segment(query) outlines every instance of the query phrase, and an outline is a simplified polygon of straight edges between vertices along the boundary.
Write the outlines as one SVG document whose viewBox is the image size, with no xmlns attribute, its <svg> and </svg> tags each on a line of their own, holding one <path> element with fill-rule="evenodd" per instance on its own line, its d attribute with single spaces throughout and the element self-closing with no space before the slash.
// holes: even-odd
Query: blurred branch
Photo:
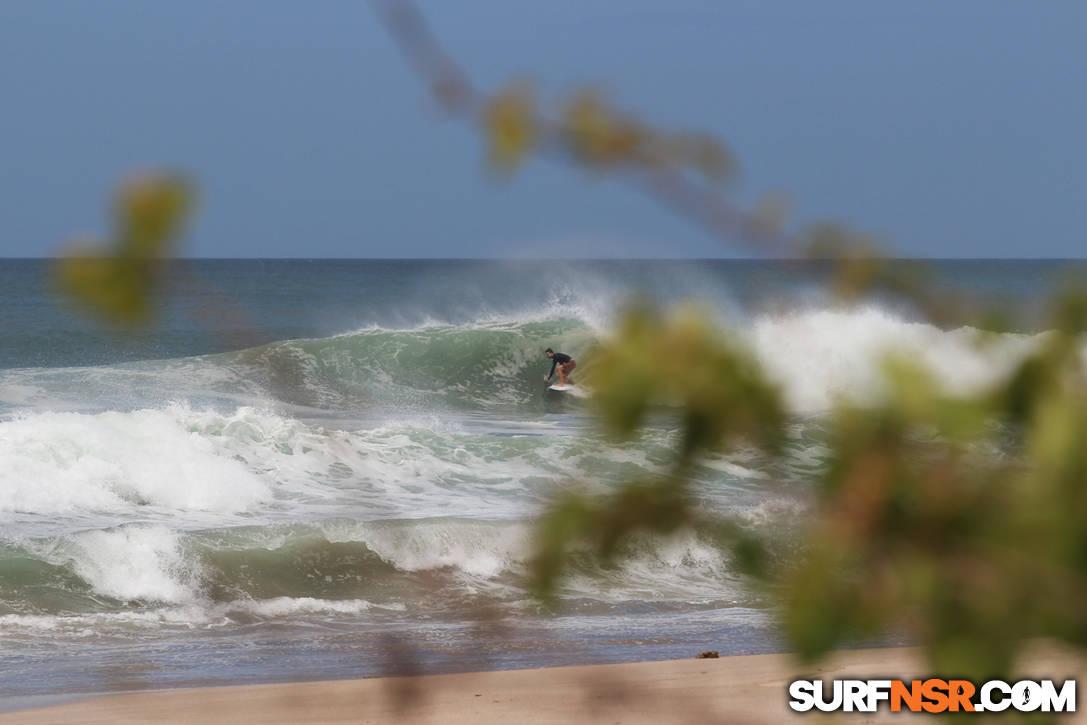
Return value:
<svg viewBox="0 0 1087 725">
<path fill-rule="evenodd" d="M 776 568 L 769 578 L 782 606 L 783 628 L 795 652 L 814 659 L 835 646 L 891 631 L 909 631 L 926 646 L 931 665 L 955 674 L 1005 675 L 1029 637 L 1052 637 L 1083 647 L 1087 638 L 1087 386 L 1082 353 L 1087 297 L 1076 292 L 1054 301 L 1050 336 L 1008 375 L 973 395 L 946 392 L 937 376 L 917 361 L 889 357 L 883 370 L 888 389 L 880 401 L 838 403 L 828 421 L 827 461 L 815 480 L 812 520 L 800 560 Z M 783 207 L 772 202 L 748 211 L 727 200 L 719 186 L 736 168 L 724 145 L 698 134 L 662 132 L 614 109 L 594 92 L 579 92 L 559 115 L 541 113 L 527 84 L 515 85 L 489 96 L 480 93 L 440 45 L 411 0 L 385 0 L 376 3 L 402 53 L 448 112 L 481 127 L 494 169 L 510 174 L 531 154 L 615 176 L 720 239 L 764 256 L 796 256 L 833 261 L 832 292 L 852 302 L 877 290 L 912 303 L 927 319 L 942 325 L 963 324 L 975 309 L 960 296 L 936 289 L 923 266 L 889 263 L 873 239 L 839 224 L 816 224 L 796 235 L 785 232 Z M 598 350 L 595 400 L 606 428 L 619 439 L 632 440 L 652 409 L 669 408 L 680 420 L 680 438 L 672 471 L 657 481 L 633 481 L 601 500 L 571 492 L 555 503 L 537 527 L 535 574 L 539 596 L 550 599 L 575 547 L 587 543 L 606 561 L 625 538 L 642 531 L 666 533 L 695 524 L 700 515 L 688 499 L 691 466 L 702 453 L 745 441 L 778 461 L 787 418 L 780 394 L 755 360 L 693 317 L 665 320 L 649 309 L 627 315 L 622 328 Z M 727 532 L 738 561 L 762 559 L 759 545 L 738 529 Z M 988 313 L 981 317 L 999 330 L 1009 317 Z M 664 356 L 646 356 L 651 349 L 668 350 Z"/>
<path fill-rule="evenodd" d="M 439 103 L 450 115 L 480 125 L 492 147 L 492 163 L 511 171 L 528 152 L 583 168 L 612 170 L 631 187 L 725 241 L 742 244 L 750 251 L 767 256 L 795 255 L 804 244 L 786 234 L 777 221 L 741 208 L 723 195 L 717 183 L 732 172 L 731 157 L 720 143 L 707 136 L 688 133 L 664 133 L 627 118 L 605 104 L 598 94 L 584 91 L 573 100 L 565 116 L 558 119 L 540 114 L 525 88 L 514 86 L 489 97 L 477 91 L 467 74 L 448 54 L 411 0 L 373 0 L 376 9 L 406 60 Z"/>
<path fill-rule="evenodd" d="M 376 10 L 412 67 L 443 107 L 451 113 L 471 112 L 479 106 L 479 99 L 468 77 L 445 51 L 414 4 L 397 0 L 372 0 Z"/>
<path fill-rule="evenodd" d="M 794 233 L 787 230 L 787 206 L 780 197 L 769 195 L 747 210 L 725 195 L 721 182 L 735 176 L 737 164 L 723 142 L 705 134 L 656 129 L 611 106 L 600 93 L 588 89 L 576 93 L 559 113 L 542 113 L 528 84 L 520 82 L 490 94 L 480 90 L 444 47 L 412 0 L 371 0 L 407 62 L 447 114 L 477 127 L 487 142 L 491 167 L 505 176 L 514 171 L 530 154 L 592 172 L 605 172 L 722 242 L 762 257 L 824 259 L 836 262 L 830 291 L 847 302 L 877 291 L 909 303 L 937 325 L 960 325 L 976 321 L 1002 330 L 1012 321 L 1005 311 L 988 310 L 958 294 L 936 291 L 921 264 L 906 268 L 889 262 L 874 239 L 836 223 L 815 223 Z"/>
</svg>

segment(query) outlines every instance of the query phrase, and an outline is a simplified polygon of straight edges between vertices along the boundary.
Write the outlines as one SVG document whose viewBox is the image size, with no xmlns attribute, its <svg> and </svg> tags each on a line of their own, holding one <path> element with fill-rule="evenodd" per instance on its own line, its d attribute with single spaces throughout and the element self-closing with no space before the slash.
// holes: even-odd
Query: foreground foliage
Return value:
<svg viewBox="0 0 1087 725">
<path fill-rule="evenodd" d="M 760 578 L 777 600 L 788 642 L 803 658 L 816 659 L 832 648 L 897 631 L 925 645 L 933 670 L 980 677 L 1008 674 L 1027 640 L 1044 636 L 1087 647 L 1087 392 L 1080 331 L 1087 321 L 1083 299 L 1068 295 L 1053 304 L 1051 333 L 1003 379 L 974 395 L 950 395 L 933 373 L 915 361 L 889 355 L 883 363 L 887 391 L 876 402 L 841 401 L 829 415 L 828 462 L 815 484 L 811 519 L 799 560 L 766 558 L 766 545 L 731 523 L 732 542 L 740 564 Z M 607 499 L 590 502 L 575 494 L 560 501 L 541 525 L 538 581 L 545 592 L 556 584 L 563 555 L 579 543 L 593 543 L 606 558 L 625 537 L 644 531 L 664 532 L 701 524 L 702 513 L 689 504 L 687 470 L 699 455 L 740 445 L 760 447 L 768 457 L 781 456 L 779 441 L 788 434 L 780 396 L 740 344 L 687 314 L 669 318 L 645 311 L 633 314 L 596 356 L 596 403 L 609 430 L 623 440 L 633 438 L 650 410 L 663 405 L 682 422 L 682 441 L 672 473 L 654 482 L 635 482 Z M 663 340 L 676 356 L 648 362 L 638 353 Z"/>
</svg>

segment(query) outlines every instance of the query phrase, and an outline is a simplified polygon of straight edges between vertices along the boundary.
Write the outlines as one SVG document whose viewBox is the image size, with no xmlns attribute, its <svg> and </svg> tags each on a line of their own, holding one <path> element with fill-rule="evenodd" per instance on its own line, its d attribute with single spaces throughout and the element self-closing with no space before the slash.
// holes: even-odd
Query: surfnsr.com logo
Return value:
<svg viewBox="0 0 1087 725">
<path fill-rule="evenodd" d="M 821 680 L 794 680 L 789 687 L 789 705 L 794 711 L 805 712 L 815 709 L 826 712 L 876 712 L 883 702 L 894 712 L 906 711 L 918 713 L 969 712 L 1000 712 L 1010 709 L 1022 712 L 1076 712 L 1076 680 L 1066 680 L 1058 687 L 1053 680 L 1022 680 L 1012 683 L 999 680 L 991 680 L 977 685 L 971 681 L 930 678 L 925 680 L 847 679 L 825 682 Z"/>
</svg>

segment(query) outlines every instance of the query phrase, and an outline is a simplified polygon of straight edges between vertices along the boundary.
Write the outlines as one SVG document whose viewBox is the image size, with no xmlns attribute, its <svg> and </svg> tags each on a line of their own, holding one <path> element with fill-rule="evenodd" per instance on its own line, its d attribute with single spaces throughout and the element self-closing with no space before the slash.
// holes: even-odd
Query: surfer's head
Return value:
<svg viewBox="0 0 1087 725">
<path fill-rule="evenodd" d="M 551 348 L 547 348 L 545 351 L 545 355 L 550 358 L 554 356 L 554 352 Z"/>
</svg>

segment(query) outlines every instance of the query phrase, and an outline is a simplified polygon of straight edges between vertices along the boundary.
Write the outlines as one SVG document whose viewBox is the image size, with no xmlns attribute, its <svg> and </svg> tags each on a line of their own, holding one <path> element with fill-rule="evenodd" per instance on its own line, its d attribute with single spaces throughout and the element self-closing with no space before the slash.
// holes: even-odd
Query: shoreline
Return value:
<svg viewBox="0 0 1087 725">
<path fill-rule="evenodd" d="M 855 723 L 889 722 L 918 716 L 907 713 L 795 713 L 788 708 L 788 683 L 796 678 L 924 678 L 930 676 L 917 646 L 838 651 L 815 665 L 803 667 L 789 654 L 736 655 L 712 659 L 691 659 L 395 677 L 200 687 L 82 697 L 74 702 L 0 712 L 0 725 L 19 723 L 30 725 L 89 723 L 198 723 L 202 725 L 250 723 L 428 723 L 467 722 L 495 725 L 502 723 L 647 723 L 686 722 L 770 723 L 848 718 Z M 1087 659 L 1073 650 L 1040 642 L 1028 649 L 1018 673 L 1031 679 L 1087 677 Z M 1062 722 L 1087 722 L 1086 709 L 1061 717 Z"/>
<path fill-rule="evenodd" d="M 0 712 L 0 725 L 15 723 L 30 725 L 89 723 L 199 723 L 203 725 L 251 723 L 419 723 L 471 722 L 486 725 L 505 723 L 648 723 L 685 722 L 767 723 L 839 720 L 846 718 L 855 723 L 894 722 L 918 716 L 907 713 L 795 713 L 788 708 L 788 682 L 798 678 L 924 678 L 932 675 L 924 664 L 918 646 L 838 651 L 814 666 L 802 667 L 788 654 L 737 655 L 713 659 L 692 659 L 361 679 L 202 687 L 95 696 L 50 706 Z M 1087 659 L 1067 648 L 1039 643 L 1028 650 L 1019 674 L 1032 678 L 1083 678 L 1087 673 Z M 1086 709 L 1061 717 L 1062 722 L 1087 722 Z"/>
<path fill-rule="evenodd" d="M 928 677 L 918 647 L 898 647 L 840 651 L 812 667 L 798 666 L 791 655 L 774 654 L 516 670 L 274 684 L 217 686 L 93 696 L 74 702 L 0 713 L 0 725 L 17 722 L 32 725 L 76 723 L 231 723 L 379 723 L 383 722 L 428 723 L 458 722 L 489 723 L 594 723 L 725 722 L 768 723 L 824 717 L 818 714 L 789 711 L 787 684 L 798 677 Z M 1053 677 L 1060 672 L 1085 673 L 1084 661 L 1070 652 L 1050 647 L 1030 656 L 1027 671 Z M 874 714 L 850 714 L 852 721 L 866 723 L 911 716 L 881 711 Z M 1061 720 L 1080 722 L 1079 714 Z"/>
</svg>

